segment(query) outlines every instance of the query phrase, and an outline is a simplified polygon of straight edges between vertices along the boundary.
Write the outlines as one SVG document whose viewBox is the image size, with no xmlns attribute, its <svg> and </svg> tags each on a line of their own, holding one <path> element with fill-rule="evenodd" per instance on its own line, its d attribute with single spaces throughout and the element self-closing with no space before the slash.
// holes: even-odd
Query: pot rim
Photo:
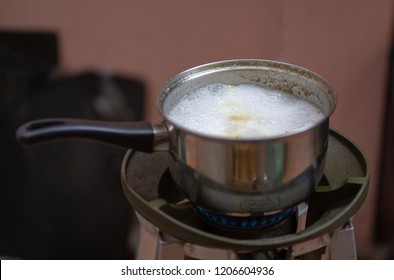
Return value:
<svg viewBox="0 0 394 280">
<path fill-rule="evenodd" d="M 174 128 L 187 134 L 206 140 L 214 140 L 238 143 L 269 141 L 274 141 L 295 136 L 311 130 L 327 122 L 335 110 L 337 102 L 337 95 L 335 90 L 327 80 L 320 75 L 310 70 L 300 66 L 288 63 L 273 60 L 255 59 L 236 59 L 232 60 L 227 60 L 212 62 L 193 67 L 176 75 L 166 82 L 160 89 L 156 104 L 160 114 L 165 121 L 170 132 Z M 164 100 L 170 95 L 173 88 L 182 83 L 196 77 L 227 70 L 254 69 L 260 69 L 278 69 L 278 72 L 290 71 L 314 82 L 321 84 L 322 88 L 326 88 L 326 94 L 330 100 L 330 106 L 328 111 L 324 112 L 324 117 L 312 124 L 290 132 L 278 135 L 255 137 L 240 137 L 242 138 L 206 134 L 190 129 L 174 122 L 169 119 L 163 109 Z"/>
</svg>

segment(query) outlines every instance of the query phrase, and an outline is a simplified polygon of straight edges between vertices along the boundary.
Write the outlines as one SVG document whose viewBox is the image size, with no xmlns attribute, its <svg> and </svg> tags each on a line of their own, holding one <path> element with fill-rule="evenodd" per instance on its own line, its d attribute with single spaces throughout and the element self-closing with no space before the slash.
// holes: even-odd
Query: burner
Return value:
<svg viewBox="0 0 394 280">
<path fill-rule="evenodd" d="M 227 237 L 234 238 L 241 240 L 252 239 L 266 238 L 295 233 L 297 229 L 297 217 L 296 208 L 290 208 L 270 214 L 252 215 L 238 215 L 240 214 L 233 215 L 214 212 L 198 206 L 195 206 L 195 212 L 200 220 L 201 220 L 208 225 L 207 231 Z"/>
<path fill-rule="evenodd" d="M 217 213 L 211 211 L 197 206 L 196 211 L 203 219 L 214 225 L 222 227 L 224 229 L 249 230 L 254 230 L 266 228 L 271 227 L 283 221 L 287 218 L 294 212 L 294 208 L 289 208 L 279 212 L 268 215 L 254 215 L 244 216 L 232 215 Z"/>
<path fill-rule="evenodd" d="M 252 216 L 244 217 L 237 217 L 215 213 L 208 209 L 197 207 L 186 200 L 173 181 L 168 170 L 168 162 L 172 159 L 168 153 L 159 153 L 148 154 L 129 150 L 125 156 L 122 167 L 121 174 L 124 193 L 136 212 L 165 234 L 173 238 L 201 246 L 220 248 L 241 251 L 262 251 L 286 247 L 306 242 L 331 233 L 342 226 L 351 219 L 361 206 L 367 194 L 369 179 L 369 171 L 365 157 L 353 143 L 336 131 L 331 130 L 329 140 L 323 179 L 309 198 L 305 226 L 302 230 L 297 231 L 296 218 L 294 209 L 286 209 L 279 213 L 261 217 Z"/>
</svg>

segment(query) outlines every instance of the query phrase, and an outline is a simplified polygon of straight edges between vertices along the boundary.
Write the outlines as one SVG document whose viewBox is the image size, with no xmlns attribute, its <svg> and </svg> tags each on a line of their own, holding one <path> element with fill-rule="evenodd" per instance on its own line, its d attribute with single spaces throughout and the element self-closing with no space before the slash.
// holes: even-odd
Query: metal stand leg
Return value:
<svg viewBox="0 0 394 280">
<path fill-rule="evenodd" d="M 344 224 L 343 227 L 333 232 L 331 239 L 330 247 L 330 251 L 331 259 L 340 260 L 357 260 L 356 244 L 355 243 L 354 228 L 350 220 Z"/>
<path fill-rule="evenodd" d="M 183 244 L 179 241 L 175 240 L 166 240 L 165 236 L 160 232 L 159 231 L 157 242 L 157 244 L 156 259 L 165 260 L 184 260 L 185 256 L 183 248 Z"/>
<path fill-rule="evenodd" d="M 136 254 L 136 259 L 145 260 L 162 259 L 160 260 L 167 259 L 173 260 L 180 259 L 185 259 L 185 256 L 182 243 L 176 240 L 172 240 L 169 238 L 165 238 L 160 230 L 149 222 L 138 213 L 136 213 L 138 219 L 140 223 L 140 231 L 139 242 Z"/>
<path fill-rule="evenodd" d="M 145 227 L 141 225 L 140 228 L 139 236 L 139 240 L 137 248 L 135 257 L 139 260 L 152 260 L 156 258 L 157 244 L 157 240 L 154 233 L 153 234 L 148 231 Z"/>
</svg>

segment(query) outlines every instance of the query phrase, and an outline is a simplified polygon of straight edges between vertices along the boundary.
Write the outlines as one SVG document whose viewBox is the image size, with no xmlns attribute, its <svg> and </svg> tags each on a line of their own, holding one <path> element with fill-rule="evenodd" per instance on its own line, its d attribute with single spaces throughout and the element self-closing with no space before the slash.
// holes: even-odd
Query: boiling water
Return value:
<svg viewBox="0 0 394 280">
<path fill-rule="evenodd" d="M 209 84 L 186 95 L 168 112 L 168 116 L 175 124 L 203 134 L 214 136 L 224 136 L 234 138 L 255 138 L 262 137 L 277 136 L 298 131 L 315 123 L 325 117 L 320 109 L 311 103 L 303 99 L 279 91 L 275 91 L 251 84 L 230 85 L 218 84 Z"/>
</svg>

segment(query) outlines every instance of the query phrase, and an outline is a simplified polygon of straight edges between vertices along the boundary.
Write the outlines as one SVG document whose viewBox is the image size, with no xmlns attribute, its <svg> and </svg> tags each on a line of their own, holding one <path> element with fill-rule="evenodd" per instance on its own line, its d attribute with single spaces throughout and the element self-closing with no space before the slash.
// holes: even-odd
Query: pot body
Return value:
<svg viewBox="0 0 394 280">
<path fill-rule="evenodd" d="M 329 117 L 336 106 L 336 93 L 326 80 L 311 71 L 292 65 L 277 62 L 260 60 L 235 60 L 208 64 L 188 70 L 174 77 L 163 86 L 158 99 L 158 106 L 168 128 L 171 159 L 169 166 L 174 179 L 192 203 L 218 212 L 255 214 L 274 211 L 294 206 L 308 197 L 321 178 L 328 143 L 329 127 Z M 169 110 L 184 95 L 198 88 L 211 83 L 220 83 L 233 85 L 251 83 L 264 87 L 288 93 L 308 100 L 320 108 L 325 117 L 314 124 L 301 130 L 274 137 L 243 139 L 208 136 L 194 132 L 173 122 L 166 117 Z"/>
</svg>

